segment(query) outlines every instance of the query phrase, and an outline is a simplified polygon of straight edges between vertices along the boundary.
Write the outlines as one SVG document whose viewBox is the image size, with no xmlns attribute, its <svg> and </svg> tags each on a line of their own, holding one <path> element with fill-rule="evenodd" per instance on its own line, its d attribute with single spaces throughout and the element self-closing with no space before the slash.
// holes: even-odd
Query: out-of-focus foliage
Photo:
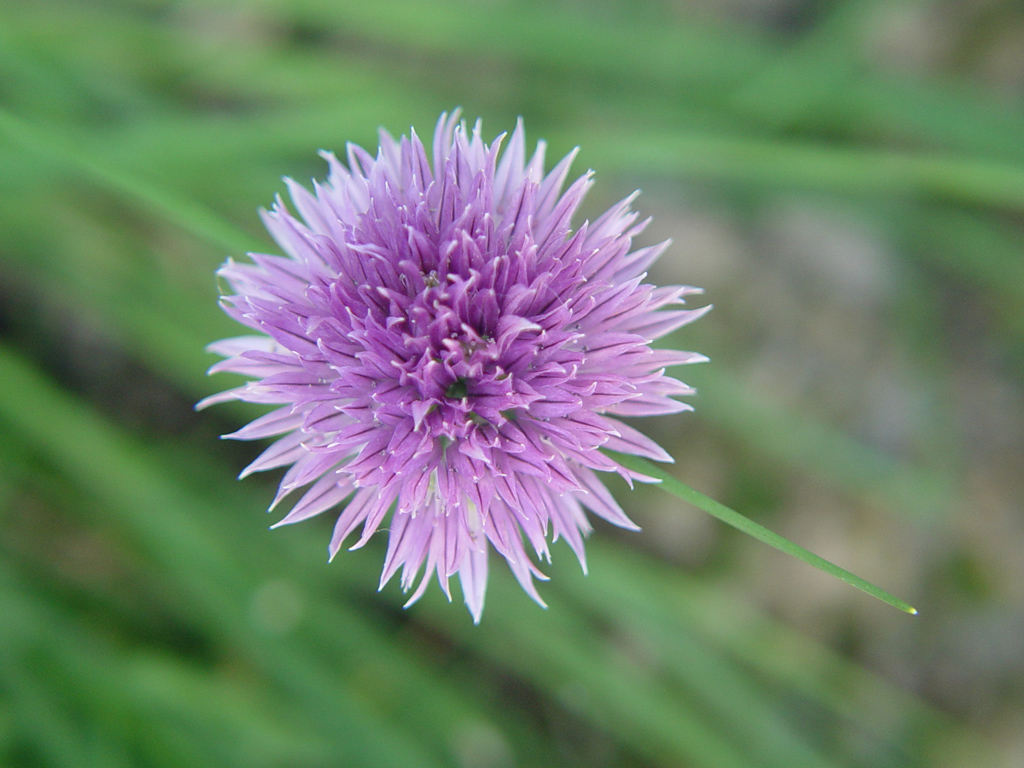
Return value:
<svg viewBox="0 0 1024 768">
<path fill-rule="evenodd" d="M 2 766 L 282 766 L 705 766 L 947 766 L 1024 764 L 1024 573 L 1022 520 L 1024 229 L 1024 16 L 1013 2 L 894 2 L 523 0 L 8 0 L 0 8 L 0 758 Z M 598 170 L 591 213 L 642 186 L 638 207 L 656 218 L 644 241 L 675 239 L 653 279 L 704 285 L 717 310 L 677 340 L 714 360 L 685 374 L 700 390 L 696 413 L 642 424 L 676 455 L 676 476 L 917 605 L 923 615 L 913 619 L 727 529 L 651 487 L 620 496 L 645 530 L 631 535 L 599 525 L 584 578 L 566 547 L 557 547 L 542 612 L 496 567 L 481 627 L 435 590 L 408 612 L 395 585 L 376 595 L 382 542 L 325 563 L 330 519 L 268 533 L 273 479 L 233 480 L 255 448 L 216 440 L 254 414 L 238 406 L 196 416 L 190 404 L 229 383 L 206 380 L 204 344 L 236 332 L 216 306 L 215 269 L 227 255 L 269 247 L 255 214 L 284 184 L 324 173 L 315 150 L 375 145 L 375 128 L 428 131 L 441 111 L 459 105 L 492 137 L 524 115 L 529 137 L 549 139 L 553 158 L 581 144 L 580 167 Z"/>
</svg>

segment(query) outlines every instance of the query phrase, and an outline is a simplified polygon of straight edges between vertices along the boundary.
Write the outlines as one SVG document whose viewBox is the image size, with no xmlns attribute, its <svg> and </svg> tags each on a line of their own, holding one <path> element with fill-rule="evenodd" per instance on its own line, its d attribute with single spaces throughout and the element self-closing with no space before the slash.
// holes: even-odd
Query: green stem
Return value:
<svg viewBox="0 0 1024 768">
<path fill-rule="evenodd" d="M 915 615 L 919 612 L 913 607 L 882 589 L 754 522 L 732 509 L 684 484 L 657 466 L 641 458 L 611 451 L 606 451 L 611 458 L 627 468 L 658 479 L 663 490 L 692 504 L 716 518 L 764 543 L 807 563 L 831 575 L 904 612 Z"/>
</svg>

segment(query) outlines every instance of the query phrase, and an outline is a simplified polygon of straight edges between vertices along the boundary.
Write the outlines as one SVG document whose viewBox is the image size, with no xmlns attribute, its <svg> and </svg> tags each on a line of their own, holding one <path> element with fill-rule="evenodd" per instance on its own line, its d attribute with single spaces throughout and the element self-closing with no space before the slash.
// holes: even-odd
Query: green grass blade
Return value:
<svg viewBox="0 0 1024 768">
<path fill-rule="evenodd" d="M 595 535 L 587 546 L 594 565 L 583 580 L 567 569 L 551 585 L 571 592 L 613 621 L 615 616 L 630 613 L 629 626 L 656 628 L 662 640 L 651 640 L 678 675 L 697 675 L 688 655 L 677 652 L 676 635 L 683 635 L 750 671 L 746 685 L 759 684 L 777 717 L 801 732 L 812 723 L 840 721 L 861 732 L 874 729 L 875 710 L 898 713 L 903 725 L 889 732 L 887 751 L 909 749 L 905 759 L 889 766 L 932 765 L 924 755 L 927 745 L 910 746 L 901 740 L 900 732 L 954 734 L 976 756 L 978 765 L 998 764 L 989 741 L 961 724 L 954 716 L 934 708 L 897 683 L 861 664 L 840 650 L 814 640 L 799 629 L 771 618 L 734 583 L 728 585 L 693 574 L 676 564 L 651 557 L 647 551 L 619 546 Z M 778 705 L 780 690 L 784 699 L 805 698 L 823 713 L 809 718 L 805 710 L 793 719 L 794 711 Z M 867 765 L 863 763 L 844 761 L 841 754 L 825 750 L 842 765 Z M 746 700 L 743 708 L 758 707 L 757 702 Z M 732 685 L 719 678 L 718 686 Z M 744 711 L 740 717 L 749 718 L 752 714 Z M 743 731 L 749 737 L 753 728 Z"/>
<path fill-rule="evenodd" d="M 198 237 L 234 253 L 260 249 L 258 243 L 207 209 L 191 200 L 182 198 L 119 169 L 95 160 L 84 150 L 77 146 L 58 131 L 53 131 L 39 121 L 27 122 L 0 107 L 0 136 L 5 136 L 11 141 L 53 162 L 65 162 L 80 173 L 106 188 L 114 190 L 131 200 L 141 204 Z"/>
<path fill-rule="evenodd" d="M 616 170 L 678 178 L 707 179 L 756 187 L 820 190 L 840 194 L 895 196 L 945 200 L 961 204 L 1017 209 L 1024 207 L 1024 170 L 1017 164 L 1002 163 L 945 152 L 879 150 L 847 145 L 830 145 L 822 142 L 747 135 L 697 132 L 620 130 L 597 127 L 585 132 L 576 132 L 576 139 L 582 148 L 586 160 L 606 172 Z M 564 143 L 566 138 L 548 133 L 552 143 Z"/>
<path fill-rule="evenodd" d="M 764 543 L 807 563 L 835 577 L 904 612 L 917 615 L 916 609 L 882 589 L 771 531 L 715 500 L 689 487 L 660 468 L 641 458 L 607 451 L 613 459 L 628 468 L 660 480 L 660 487 L 667 492 L 692 504 L 716 518 Z"/>
</svg>

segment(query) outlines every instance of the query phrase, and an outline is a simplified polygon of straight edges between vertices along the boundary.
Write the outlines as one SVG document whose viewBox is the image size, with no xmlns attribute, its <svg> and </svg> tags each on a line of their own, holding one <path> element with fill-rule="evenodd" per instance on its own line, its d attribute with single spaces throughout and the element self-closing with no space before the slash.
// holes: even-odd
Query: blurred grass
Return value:
<svg viewBox="0 0 1024 768">
<path fill-rule="evenodd" d="M 979 445 L 955 399 L 966 359 L 997 386 L 1018 386 L 1021 363 L 1024 107 L 937 71 L 920 78 L 895 74 L 872 60 L 870 41 L 893 19 L 891 3 L 784 3 L 803 25 L 755 25 L 674 4 L 495 2 L 218 2 L 13 0 L 0 12 L 0 517 L 0 764 L 35 766 L 331 765 L 951 766 L 969 752 L 979 764 L 1012 763 L 1012 742 L 927 684 L 944 660 L 916 657 L 913 648 L 954 618 L 953 562 L 978 559 L 958 513 L 977 503 L 974 455 L 1016 451 L 1015 435 Z M 752 278 L 711 275 L 716 312 L 677 340 L 716 361 L 689 376 L 702 390 L 683 436 L 667 435 L 679 477 L 774 525 L 791 522 L 787 492 L 806 488 L 854 509 L 860 550 L 840 563 L 917 604 L 927 614 L 910 626 L 844 592 L 827 609 L 810 594 L 825 576 L 803 574 L 773 603 L 730 534 L 688 575 L 686 539 L 655 555 L 650 533 L 621 537 L 602 526 L 591 545 L 591 575 L 584 579 L 560 547 L 543 593 L 551 609 L 538 610 L 497 566 L 481 627 L 433 592 L 407 613 L 395 588 L 375 595 L 380 543 L 325 565 L 326 521 L 269 534 L 257 519 L 271 495 L 267 482 L 232 480 L 253 446 L 224 446 L 214 435 L 252 416 L 241 406 L 196 418 L 189 403 L 227 384 L 205 379 L 204 344 L 235 332 L 216 307 L 213 271 L 227 253 L 270 247 L 253 212 L 281 188 L 278 177 L 323 174 L 314 150 L 374 141 L 376 126 L 427 133 L 438 113 L 458 103 L 493 136 L 523 113 L 530 136 L 550 139 L 552 157 L 580 143 L 582 164 L 597 168 L 599 204 L 642 183 L 663 211 L 705 197 L 760 246 L 755 220 L 780 200 L 830 201 L 845 207 L 883 234 L 895 265 L 881 349 L 910 371 L 926 416 L 895 443 L 815 399 L 764 386 L 748 365 L 760 337 L 752 283 L 770 266 L 767 251 L 749 261 Z M 621 498 L 655 528 L 661 515 L 693 515 L 647 493 Z M 792 607 L 808 600 L 836 625 L 800 622 Z M 994 717 L 1005 729 L 1022 720 L 1020 702 L 1007 698 Z M 710 444 L 722 462 L 709 471 L 693 447 Z M 908 561 L 901 567 L 863 553 L 895 549 Z M 963 314 L 950 318 L 951 296 L 968 299 Z M 780 369 L 799 379 L 798 361 L 779 360 Z M 674 279 L 692 280 L 669 253 Z M 798 526 L 784 534 L 815 549 Z M 905 3 L 903 11 L 927 12 L 929 3 Z"/>
</svg>

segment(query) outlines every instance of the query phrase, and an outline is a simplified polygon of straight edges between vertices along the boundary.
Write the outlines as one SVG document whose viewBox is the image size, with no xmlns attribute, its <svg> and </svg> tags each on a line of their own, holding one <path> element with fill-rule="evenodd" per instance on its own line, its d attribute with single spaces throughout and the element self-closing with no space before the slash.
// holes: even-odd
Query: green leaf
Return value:
<svg viewBox="0 0 1024 768">
<path fill-rule="evenodd" d="M 686 485 L 662 469 L 641 458 L 606 450 L 609 456 L 627 468 L 658 479 L 663 490 L 690 503 L 729 525 L 769 545 L 803 561 L 843 581 L 904 612 L 915 615 L 919 612 L 910 605 L 871 583 L 809 551 L 756 523 L 732 509 Z"/>
<path fill-rule="evenodd" d="M 39 121 L 27 121 L 0 107 L 0 135 L 51 162 L 63 162 L 83 176 L 140 204 L 206 241 L 234 252 L 241 252 L 259 249 L 260 244 L 223 220 L 216 214 L 190 199 L 182 198 L 128 172 L 95 159 L 85 150 L 58 130 L 54 130 Z"/>
</svg>

